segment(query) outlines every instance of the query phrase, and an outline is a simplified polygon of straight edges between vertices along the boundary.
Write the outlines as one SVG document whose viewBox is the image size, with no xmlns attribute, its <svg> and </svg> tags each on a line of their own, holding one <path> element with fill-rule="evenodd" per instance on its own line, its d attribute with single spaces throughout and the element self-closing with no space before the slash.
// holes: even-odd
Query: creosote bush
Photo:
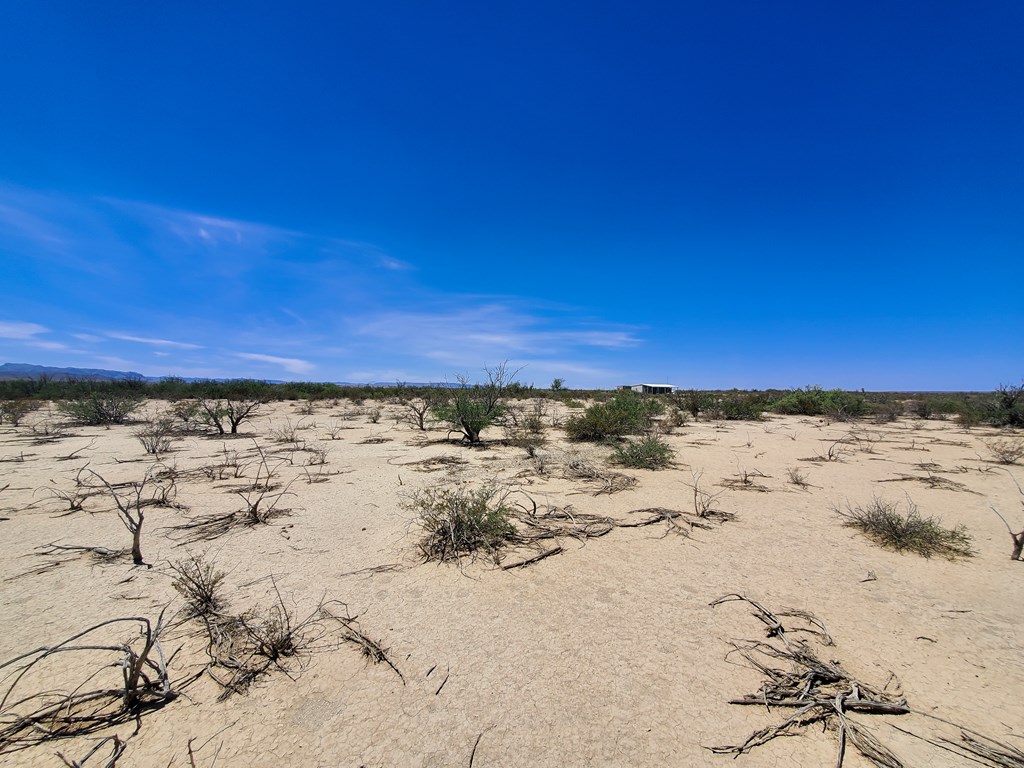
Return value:
<svg viewBox="0 0 1024 768">
<path fill-rule="evenodd" d="M 573 440 L 586 441 L 600 441 L 620 438 L 626 435 L 641 434 L 650 429 L 653 417 L 663 414 L 664 407 L 658 400 L 643 397 L 632 392 L 617 392 L 612 399 L 604 403 L 598 403 L 587 408 L 584 413 L 570 418 L 566 421 L 565 430 L 568 437 Z"/>
<path fill-rule="evenodd" d="M 666 442 L 657 436 L 649 436 L 638 440 L 628 441 L 616 447 L 611 457 L 611 462 L 628 467 L 656 470 L 668 467 L 675 453 Z"/>
<path fill-rule="evenodd" d="M 425 560 L 444 562 L 458 560 L 464 555 L 474 556 L 482 550 L 497 561 L 499 548 L 515 536 L 516 530 L 511 520 L 512 509 L 506 502 L 508 493 L 492 486 L 485 486 L 474 490 L 462 486 L 426 488 L 412 494 L 404 504 L 406 508 L 416 513 L 425 533 L 420 543 L 420 550 Z"/>
<path fill-rule="evenodd" d="M 105 394 L 95 392 L 78 399 L 58 403 L 58 409 L 69 416 L 75 421 L 86 426 L 124 424 L 133 412 L 139 408 L 143 399 L 139 394 L 127 392 L 113 392 Z"/>
<path fill-rule="evenodd" d="M 834 507 L 834 511 L 844 519 L 844 525 L 859 530 L 881 546 L 900 552 L 909 551 L 928 558 L 937 553 L 950 559 L 973 556 L 974 552 L 971 546 L 971 538 L 963 525 L 947 530 L 936 517 L 922 517 L 917 507 L 908 496 L 906 513 L 899 511 L 899 502 L 889 502 L 875 496 L 866 506 L 854 506 L 847 502 L 845 508 Z"/>
</svg>

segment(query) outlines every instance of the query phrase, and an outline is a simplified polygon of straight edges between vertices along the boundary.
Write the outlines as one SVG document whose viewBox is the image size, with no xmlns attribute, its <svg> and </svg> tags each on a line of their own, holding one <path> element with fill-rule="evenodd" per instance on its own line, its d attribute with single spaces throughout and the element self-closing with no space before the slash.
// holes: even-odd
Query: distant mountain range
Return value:
<svg viewBox="0 0 1024 768">
<path fill-rule="evenodd" d="M 126 380 L 159 381 L 166 377 L 148 377 L 136 372 L 115 371 L 102 369 L 65 367 L 55 367 L 21 363 L 5 363 L 0 366 L 0 380 L 35 378 L 45 376 L 55 380 L 78 379 L 103 381 Z"/>
<path fill-rule="evenodd" d="M 114 381 L 129 380 L 151 382 L 159 382 L 171 378 L 179 378 L 187 382 L 212 381 L 225 381 L 229 379 L 214 379 L 191 377 L 160 376 L 156 377 L 147 376 L 131 371 L 118 371 L 102 369 L 46 366 L 22 363 L 2 363 L 0 367 L 0 380 L 33 379 L 45 376 L 53 380 L 66 380 L 70 379 L 100 381 Z M 330 382 L 339 386 L 394 386 L 396 382 L 354 382 Z M 441 387 L 454 386 L 444 382 L 436 383 L 404 382 L 408 386 L 416 387 L 433 386 Z M 261 380 L 271 384 L 281 384 L 286 382 L 279 380 Z"/>
</svg>

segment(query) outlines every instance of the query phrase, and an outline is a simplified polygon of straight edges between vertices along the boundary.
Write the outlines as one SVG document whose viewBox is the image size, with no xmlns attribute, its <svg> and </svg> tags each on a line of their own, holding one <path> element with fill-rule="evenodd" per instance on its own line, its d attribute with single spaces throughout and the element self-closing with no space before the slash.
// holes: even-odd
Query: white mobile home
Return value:
<svg viewBox="0 0 1024 768">
<path fill-rule="evenodd" d="M 633 385 L 620 385 L 619 390 L 631 390 L 638 393 L 647 394 L 670 394 L 675 391 L 676 387 L 670 384 L 656 384 L 645 383 Z"/>
</svg>

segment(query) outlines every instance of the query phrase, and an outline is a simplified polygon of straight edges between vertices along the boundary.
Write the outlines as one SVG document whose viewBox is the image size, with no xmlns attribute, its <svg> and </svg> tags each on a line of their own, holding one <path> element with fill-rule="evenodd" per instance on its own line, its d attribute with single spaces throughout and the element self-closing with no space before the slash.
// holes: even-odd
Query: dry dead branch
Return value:
<svg viewBox="0 0 1024 768">
<path fill-rule="evenodd" d="M 837 768 L 842 768 L 847 740 L 872 764 L 884 768 L 903 768 L 903 762 L 862 725 L 851 718 L 850 713 L 890 715 L 906 714 L 911 711 L 904 697 L 853 679 L 837 662 L 821 660 L 806 641 L 787 638 L 787 633 L 799 631 L 810 633 L 831 644 L 831 640 L 822 623 L 810 613 L 803 611 L 771 612 L 758 602 L 735 593 L 716 600 L 712 605 L 735 601 L 745 602 L 754 607 L 756 617 L 767 627 L 768 637 L 778 643 L 755 641 L 732 643 L 734 653 L 740 654 L 749 666 L 765 676 L 758 692 L 729 701 L 733 704 L 788 708 L 797 710 L 780 723 L 755 731 L 742 744 L 710 747 L 717 754 L 742 755 L 780 736 L 793 735 L 818 722 L 838 733 Z M 808 626 L 784 627 L 779 616 L 802 619 Z M 780 668 L 777 662 L 783 662 L 788 668 Z"/>
<path fill-rule="evenodd" d="M 14 752 L 48 741 L 87 734 L 132 720 L 138 721 L 144 713 L 161 707 L 176 698 L 177 692 L 170 679 L 160 637 L 167 625 L 162 611 L 155 624 L 145 617 L 117 618 L 98 623 L 55 645 L 39 647 L 0 664 L 0 746 L 0 754 Z M 64 654 L 73 654 L 80 659 L 75 668 L 81 670 L 82 679 L 54 686 L 48 681 L 48 690 L 29 692 L 22 689 L 45 680 L 47 663 Z M 134 639 L 117 640 L 101 634 L 112 628 L 124 629 L 126 624 L 135 628 Z"/>
<path fill-rule="evenodd" d="M 1013 548 L 1011 554 L 1011 559 L 1015 561 L 1022 560 L 1022 553 L 1024 553 L 1024 529 L 1017 533 L 1015 533 L 1006 518 L 997 510 L 995 506 L 990 504 L 990 508 L 1002 521 L 1006 527 L 1010 535 L 1013 542 Z M 1024 508 L 1024 490 L 1009 470 L 1005 470 L 1014 483 L 1021 497 L 1022 508 Z"/>
</svg>

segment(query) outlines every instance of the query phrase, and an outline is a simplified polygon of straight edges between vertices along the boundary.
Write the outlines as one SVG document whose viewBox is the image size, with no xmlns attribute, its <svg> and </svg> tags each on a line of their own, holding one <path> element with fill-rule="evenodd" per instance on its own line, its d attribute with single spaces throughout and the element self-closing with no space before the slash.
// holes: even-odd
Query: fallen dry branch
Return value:
<svg viewBox="0 0 1024 768">
<path fill-rule="evenodd" d="M 417 461 L 396 463 L 389 460 L 388 463 L 393 466 L 402 467 L 412 467 L 415 471 L 424 472 L 434 472 L 446 469 L 450 469 L 468 464 L 468 461 L 464 458 L 452 455 L 442 455 L 438 456 L 430 457 Z"/>
<path fill-rule="evenodd" d="M 734 593 L 716 600 L 712 605 L 735 601 L 745 602 L 755 608 L 755 615 L 767 628 L 769 637 L 779 644 L 756 641 L 732 644 L 734 653 L 739 653 L 750 667 L 759 671 L 765 677 L 758 692 L 730 700 L 731 704 L 791 708 L 797 710 L 780 723 L 753 732 L 742 744 L 710 747 L 717 754 L 744 754 L 781 736 L 794 735 L 816 722 L 836 731 L 838 739 L 837 768 L 842 766 L 847 742 L 851 743 L 871 764 L 885 768 L 903 768 L 903 762 L 862 725 L 851 719 L 849 713 L 888 715 L 907 714 L 911 712 L 904 697 L 855 680 L 836 662 L 822 661 L 806 641 L 787 639 L 787 632 L 808 632 L 831 644 L 831 640 L 821 621 L 805 611 L 772 612 L 756 601 Z M 784 627 L 779 616 L 802 619 L 808 626 Z"/>
<path fill-rule="evenodd" d="M 673 533 L 687 537 L 694 528 L 711 529 L 709 525 L 701 519 L 693 517 L 682 511 L 657 507 L 631 510 L 626 514 L 641 514 L 647 516 L 637 521 L 616 523 L 616 527 L 625 528 L 635 528 L 644 527 L 660 523 L 666 523 L 666 535 Z M 679 524 L 679 520 L 683 521 L 687 527 Z"/>
<path fill-rule="evenodd" d="M 562 546 L 558 545 L 550 549 L 544 551 L 539 554 L 529 558 L 512 563 L 502 565 L 501 570 L 510 570 L 518 568 L 526 567 L 554 555 L 561 554 L 564 550 Z"/>
<path fill-rule="evenodd" d="M 567 479 L 575 479 L 588 481 L 590 487 L 588 492 L 592 495 L 609 495 L 633 488 L 638 483 L 637 478 L 621 473 L 602 469 L 580 456 L 573 456 L 565 463 L 563 475 Z"/>
<path fill-rule="evenodd" d="M 931 489 L 947 490 L 977 494 L 962 483 L 929 472 L 924 475 L 901 474 L 896 477 L 883 479 L 878 481 L 883 483 L 898 482 L 919 482 Z"/>
<path fill-rule="evenodd" d="M 956 728 L 960 734 L 958 739 L 942 736 L 937 739 L 930 738 L 892 724 L 893 728 L 907 735 L 923 741 L 942 750 L 963 758 L 968 761 L 994 768 L 1024 768 L 1024 752 L 1020 749 L 943 718 L 927 713 L 914 711 L 914 713 Z"/>
<path fill-rule="evenodd" d="M 754 608 L 753 615 L 767 627 L 767 637 L 772 638 L 777 637 L 788 645 L 785 635 L 786 629 L 781 622 L 779 617 L 800 619 L 810 626 L 803 627 L 799 626 L 790 626 L 790 631 L 807 633 L 816 636 L 824 645 L 833 646 L 834 642 L 824 625 L 817 617 L 810 613 L 799 609 L 788 609 L 781 611 L 771 612 L 760 603 L 737 593 L 732 593 L 717 599 L 710 604 L 713 607 L 730 602 L 744 602 Z"/>
<path fill-rule="evenodd" d="M 389 651 L 381 646 L 380 642 L 372 640 L 359 629 L 358 617 L 349 616 L 346 605 L 345 615 L 339 615 L 332 612 L 329 607 L 323 607 L 322 612 L 325 617 L 336 620 L 343 628 L 341 639 L 345 642 L 355 645 L 359 649 L 363 656 L 375 664 L 383 663 L 390 667 L 401 680 L 404 686 L 406 682 L 404 676 L 389 656 Z"/>
<path fill-rule="evenodd" d="M 108 743 L 112 745 L 111 752 L 102 768 L 114 768 L 117 761 L 125 751 L 127 744 L 115 734 L 111 736 L 100 739 L 80 760 L 70 759 L 60 752 L 56 753 L 57 757 L 69 768 L 84 768 L 86 762 Z"/>
<path fill-rule="evenodd" d="M 134 720 L 138 723 L 143 714 L 163 706 L 176 698 L 177 692 L 169 677 L 166 659 L 160 643 L 160 635 L 167 625 L 162 611 L 155 625 L 146 617 L 116 618 L 99 623 L 55 645 L 37 648 L 0 664 L 0 671 L 4 676 L 0 683 L 0 754 L 18 751 L 51 740 L 79 736 Z M 75 654 L 84 679 L 54 688 L 45 663 L 65 654 Z M 122 641 L 96 637 L 102 630 L 131 624 L 135 630 L 135 638 Z M 26 686 L 42 685 L 44 679 L 48 689 L 36 692 L 22 692 Z"/>
<path fill-rule="evenodd" d="M 998 510 L 995 506 L 990 504 L 992 511 L 999 517 L 1006 527 L 1009 534 L 1013 542 L 1013 548 L 1011 554 L 1011 559 L 1015 561 L 1022 560 L 1024 552 L 1024 528 L 1019 532 L 1015 532 L 1006 519 Z M 1021 496 L 1022 507 L 1024 507 L 1024 490 L 1009 470 L 1006 470 Z"/>
</svg>

